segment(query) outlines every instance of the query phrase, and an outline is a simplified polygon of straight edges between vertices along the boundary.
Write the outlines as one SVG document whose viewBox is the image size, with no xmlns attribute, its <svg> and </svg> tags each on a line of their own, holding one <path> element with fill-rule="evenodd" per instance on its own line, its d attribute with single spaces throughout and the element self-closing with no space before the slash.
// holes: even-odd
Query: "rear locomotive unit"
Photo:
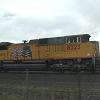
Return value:
<svg viewBox="0 0 100 100">
<path fill-rule="evenodd" d="M 89 34 L 83 34 L 79 35 L 75 35 L 59 37 L 47 38 L 37 39 L 31 40 L 27 43 L 25 40 L 24 43 L 15 44 L 7 42 L 1 42 L 0 45 L 0 70 L 26 70 L 24 69 L 33 70 L 43 70 L 62 71 L 95 71 L 98 69 L 99 71 L 99 42 L 97 41 L 91 41 L 89 40 L 90 36 Z"/>
</svg>

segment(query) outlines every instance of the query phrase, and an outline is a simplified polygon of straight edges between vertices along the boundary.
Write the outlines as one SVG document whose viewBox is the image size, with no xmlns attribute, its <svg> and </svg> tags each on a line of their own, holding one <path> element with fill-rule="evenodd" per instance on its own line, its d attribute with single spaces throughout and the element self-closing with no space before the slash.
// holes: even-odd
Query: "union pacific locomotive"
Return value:
<svg viewBox="0 0 100 100">
<path fill-rule="evenodd" d="M 90 41 L 90 35 L 88 34 L 81 34 L 79 35 L 73 35 L 60 37 L 44 38 L 30 40 L 29 42 L 24 41 L 24 43 L 17 43 L 17 44 L 6 42 L 1 42 L 0 45 L 0 71 L 17 70 L 26 70 L 24 69 L 33 70 L 43 70 L 62 71 L 60 72 L 69 71 L 85 71 L 89 72 L 98 71 L 100 70 L 100 66 L 99 49 L 99 42 L 97 41 Z"/>
</svg>

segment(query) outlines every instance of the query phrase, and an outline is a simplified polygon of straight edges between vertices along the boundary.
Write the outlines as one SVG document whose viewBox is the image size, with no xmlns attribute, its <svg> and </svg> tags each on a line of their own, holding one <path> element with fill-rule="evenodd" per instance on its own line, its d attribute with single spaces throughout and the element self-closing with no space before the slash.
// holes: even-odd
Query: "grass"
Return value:
<svg viewBox="0 0 100 100">
<path fill-rule="evenodd" d="M 52 99 L 57 100 L 67 100 L 66 97 L 67 99 L 69 95 L 67 94 L 72 91 L 71 90 L 71 89 L 59 87 L 42 87 L 28 86 L 24 86 L 16 85 L 10 86 L 12 85 L 2 84 L 4 85 L 0 85 L 0 100 L 54 100 Z M 75 94 L 77 90 L 75 90 L 74 93 Z"/>
<path fill-rule="evenodd" d="M 15 85 L 2 84 L 1 86 L 0 84 L 0 100 L 68 100 L 68 98 L 72 98 L 72 97 L 75 99 L 73 100 L 77 100 L 78 98 L 78 92 L 79 94 L 78 88 L 74 88 L 58 87 L 53 86 L 45 87 L 47 86 L 43 87 L 39 86 L 38 87 L 32 86 L 24 86 L 26 85 L 22 86 L 17 84 L 18 85 L 13 84 Z M 90 94 L 94 95 L 97 91 L 97 94 L 100 95 L 100 90 L 98 90 L 98 93 L 97 90 L 91 90 L 93 89 L 89 90 L 91 89 L 87 90 L 83 90 L 82 88 L 82 96 L 84 96 L 84 97 L 88 95 L 92 95 Z M 70 99 L 72 100 L 74 99 Z"/>
<path fill-rule="evenodd" d="M 21 97 L 17 97 L 13 95 L 9 96 L 11 95 L 7 96 L 0 96 L 0 100 L 25 100 L 25 99 Z"/>
</svg>

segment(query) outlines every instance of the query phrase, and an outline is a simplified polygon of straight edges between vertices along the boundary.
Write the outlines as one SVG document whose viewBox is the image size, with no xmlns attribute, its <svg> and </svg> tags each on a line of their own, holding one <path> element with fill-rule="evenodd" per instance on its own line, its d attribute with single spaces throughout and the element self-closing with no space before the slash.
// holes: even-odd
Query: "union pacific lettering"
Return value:
<svg viewBox="0 0 100 100">
<path fill-rule="evenodd" d="M 71 45 L 66 45 L 66 49 L 69 50 L 79 50 L 80 48 L 80 44 L 69 44 Z"/>
</svg>

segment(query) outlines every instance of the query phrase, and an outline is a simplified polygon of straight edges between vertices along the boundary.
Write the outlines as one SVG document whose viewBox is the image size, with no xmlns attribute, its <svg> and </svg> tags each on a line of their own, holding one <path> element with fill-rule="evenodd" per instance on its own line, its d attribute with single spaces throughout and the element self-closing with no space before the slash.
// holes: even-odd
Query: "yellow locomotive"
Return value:
<svg viewBox="0 0 100 100">
<path fill-rule="evenodd" d="M 45 70 L 62 71 L 66 71 L 64 70 L 71 71 L 83 70 L 86 71 L 94 71 L 96 68 L 96 61 L 98 64 L 99 60 L 99 42 L 97 41 L 89 41 L 90 35 L 88 34 L 82 34 L 78 35 L 75 35 L 59 37 L 47 38 L 38 39 L 30 40 L 28 43 L 25 41 L 22 43 L 15 44 L 7 42 L 1 42 L 0 45 L 0 70 L 25 70 L 26 68 L 30 70 Z"/>
</svg>

